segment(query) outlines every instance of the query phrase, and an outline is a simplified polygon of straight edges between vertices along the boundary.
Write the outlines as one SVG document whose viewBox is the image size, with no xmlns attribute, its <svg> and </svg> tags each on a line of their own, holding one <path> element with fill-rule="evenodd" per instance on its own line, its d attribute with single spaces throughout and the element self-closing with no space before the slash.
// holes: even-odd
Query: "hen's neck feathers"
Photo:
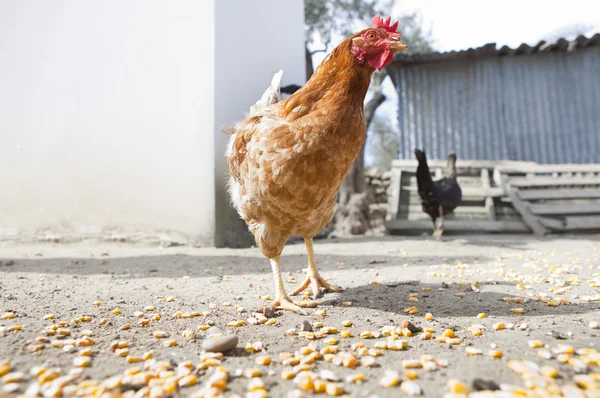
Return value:
<svg viewBox="0 0 600 398">
<path fill-rule="evenodd" d="M 319 107 L 329 104 L 335 104 L 345 107 L 357 103 L 362 109 L 374 69 L 365 62 L 360 63 L 351 52 L 352 38 L 349 38 L 333 50 L 318 68 L 306 84 L 294 94 L 284 101 L 282 109 L 282 114 L 294 119 L 308 113 L 313 107 Z"/>
</svg>

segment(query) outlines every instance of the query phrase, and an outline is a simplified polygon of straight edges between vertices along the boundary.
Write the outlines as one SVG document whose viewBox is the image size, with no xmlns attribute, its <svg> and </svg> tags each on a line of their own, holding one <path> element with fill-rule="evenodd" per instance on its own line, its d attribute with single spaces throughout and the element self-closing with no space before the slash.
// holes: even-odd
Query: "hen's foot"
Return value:
<svg viewBox="0 0 600 398">
<path fill-rule="evenodd" d="M 295 290 L 291 294 L 292 296 L 297 295 L 308 288 L 310 286 L 313 293 L 313 298 L 316 299 L 323 296 L 323 291 L 336 292 L 340 292 L 344 290 L 340 287 L 329 284 L 318 272 L 314 275 L 308 275 L 302 284 Z"/>
<path fill-rule="evenodd" d="M 307 312 L 302 308 L 312 308 L 316 307 L 318 303 L 313 301 L 293 301 L 287 297 L 283 298 L 284 299 L 279 298 L 275 300 L 272 304 L 273 307 L 278 310 L 287 310 L 295 312 L 301 315 L 307 315 Z"/>
<path fill-rule="evenodd" d="M 440 228 L 441 229 L 436 229 L 433 234 L 434 237 L 438 239 L 436 240 L 441 240 L 443 233 L 444 230 Z"/>
</svg>

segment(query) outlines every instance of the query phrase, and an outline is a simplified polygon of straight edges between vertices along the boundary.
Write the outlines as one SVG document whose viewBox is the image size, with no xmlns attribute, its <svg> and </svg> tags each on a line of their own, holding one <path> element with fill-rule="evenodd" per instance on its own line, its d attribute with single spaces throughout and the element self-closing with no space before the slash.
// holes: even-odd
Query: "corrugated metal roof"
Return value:
<svg viewBox="0 0 600 398">
<path fill-rule="evenodd" d="M 596 46 L 600 46 L 600 32 L 589 38 L 582 35 L 578 36 L 575 40 L 571 41 L 562 38 L 552 42 L 540 41 L 536 46 L 530 46 L 524 43 L 516 48 L 512 48 L 505 46 L 498 48 L 496 43 L 490 43 L 480 47 L 457 51 L 425 53 L 407 55 L 403 53 L 398 53 L 390 65 L 391 67 L 417 63 L 425 63 L 467 58 L 498 56 L 516 56 L 536 53 L 559 52 L 569 52 L 588 47 Z"/>
</svg>

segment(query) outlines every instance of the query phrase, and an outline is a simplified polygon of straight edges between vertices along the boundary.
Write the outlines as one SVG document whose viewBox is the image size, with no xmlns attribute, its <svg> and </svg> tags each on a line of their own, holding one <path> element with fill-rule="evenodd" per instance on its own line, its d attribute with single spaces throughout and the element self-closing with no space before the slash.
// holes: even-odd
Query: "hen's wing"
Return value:
<svg viewBox="0 0 600 398">
<path fill-rule="evenodd" d="M 250 108 L 250 112 L 248 116 L 251 116 L 259 111 L 264 109 L 280 101 L 280 89 L 281 79 L 283 72 L 282 70 L 279 70 L 273 77 L 270 85 L 259 100 Z"/>
<path fill-rule="evenodd" d="M 433 183 L 435 187 L 434 192 L 435 199 L 441 204 L 451 207 L 456 207 L 460 202 L 462 198 L 462 193 L 461 189 L 456 180 L 452 179 L 444 178 Z"/>
<path fill-rule="evenodd" d="M 245 157 L 246 153 L 246 145 L 251 140 L 253 135 L 256 130 L 252 125 L 258 124 L 262 117 L 261 112 L 280 101 L 280 84 L 283 71 L 279 70 L 273 77 L 270 85 L 263 94 L 261 98 L 255 104 L 251 106 L 249 112 L 244 120 L 233 128 L 230 133 L 232 134 L 227 152 L 229 170 L 232 176 L 235 180 L 239 180 L 239 166 Z"/>
</svg>

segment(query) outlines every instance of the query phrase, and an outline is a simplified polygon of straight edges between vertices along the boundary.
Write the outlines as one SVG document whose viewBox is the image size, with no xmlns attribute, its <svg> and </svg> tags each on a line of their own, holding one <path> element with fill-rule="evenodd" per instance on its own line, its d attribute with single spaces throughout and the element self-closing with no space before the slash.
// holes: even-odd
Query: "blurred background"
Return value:
<svg viewBox="0 0 600 398">
<path fill-rule="evenodd" d="M 235 123 L 260 96 L 277 70 L 284 69 L 283 86 L 287 96 L 308 79 L 328 52 L 348 36 L 369 25 L 375 13 L 397 18 L 408 49 L 374 77 L 364 109 L 369 128 L 366 146 L 343 187 L 335 220 L 321 236 L 375 235 L 422 231 L 425 225 L 414 196 L 414 148 L 424 148 L 438 173 L 451 149 L 470 167 L 462 172 L 462 184 L 484 185 L 485 191 L 473 193 L 456 218 L 488 222 L 470 225 L 469 231 L 530 231 L 534 229 L 513 202 L 501 181 L 500 162 L 527 162 L 538 165 L 591 165 L 600 161 L 600 3 L 584 0 L 565 2 L 542 0 L 487 2 L 472 0 L 354 0 L 158 1 L 78 1 L 2 0 L 0 7 L 0 240 L 57 241 L 88 239 L 243 247 L 252 243 L 244 225 L 230 206 L 224 184 L 227 174 L 224 155 L 227 138 L 215 126 Z M 595 168 L 552 169 L 555 176 L 585 174 L 597 179 Z M 548 223 L 567 223 L 564 214 L 550 216 Z"/>
</svg>

